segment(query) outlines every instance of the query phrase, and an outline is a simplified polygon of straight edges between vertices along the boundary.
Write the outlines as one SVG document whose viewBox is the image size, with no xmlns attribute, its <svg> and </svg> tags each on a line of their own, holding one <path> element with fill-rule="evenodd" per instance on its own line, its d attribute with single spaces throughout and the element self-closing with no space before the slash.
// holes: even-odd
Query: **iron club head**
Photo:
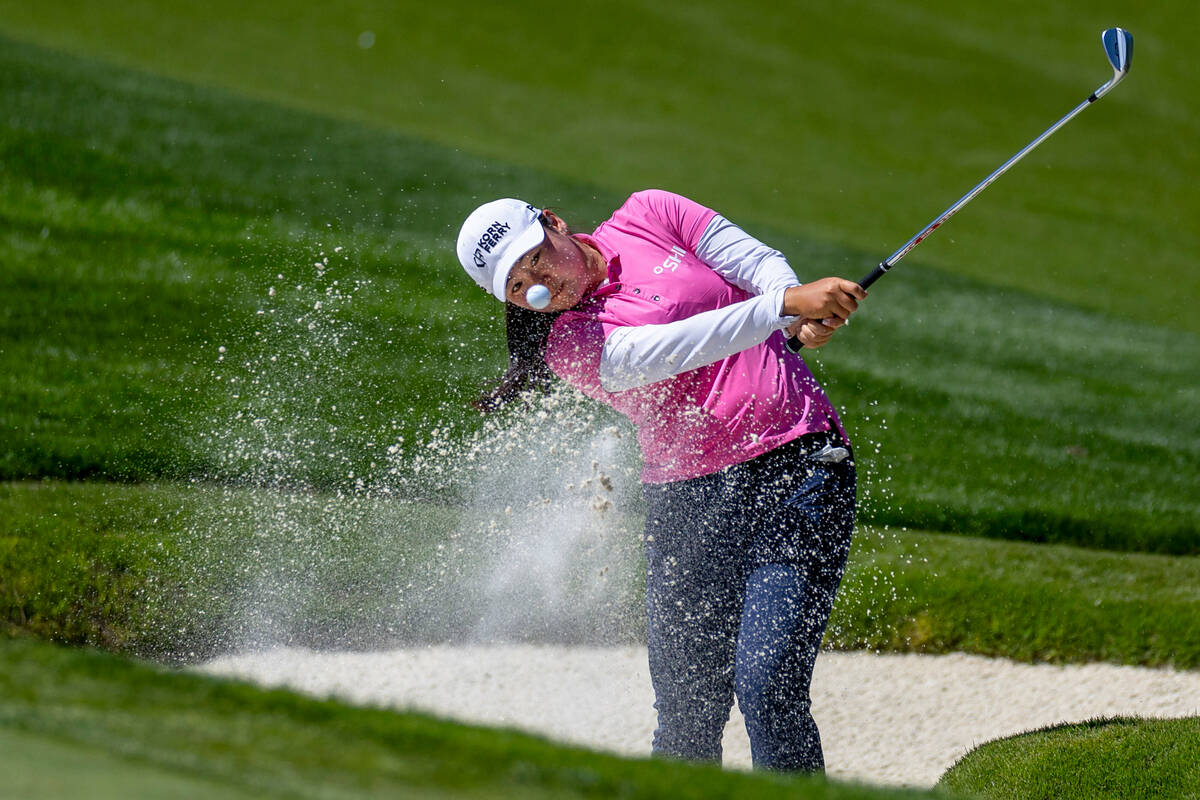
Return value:
<svg viewBox="0 0 1200 800">
<path fill-rule="evenodd" d="M 1108 59 L 1114 71 L 1113 77 L 1095 91 L 1085 100 L 1019 151 L 936 218 L 859 282 L 863 288 L 870 286 L 937 228 L 1038 145 L 1119 83 L 1127 74 L 1131 64 L 1133 48 L 1133 36 L 1122 28 L 1112 28 L 1102 32 L 1102 41 Z M 803 345 L 798 337 L 792 336 L 787 340 L 786 347 L 791 353 L 799 353 Z"/>
<path fill-rule="evenodd" d="M 1108 59 L 1114 70 L 1114 77 L 1096 92 L 1097 97 L 1114 87 L 1124 78 L 1130 68 L 1133 51 L 1133 37 L 1129 32 L 1121 28 L 1109 28 L 1102 33 L 1102 42 Z"/>
</svg>

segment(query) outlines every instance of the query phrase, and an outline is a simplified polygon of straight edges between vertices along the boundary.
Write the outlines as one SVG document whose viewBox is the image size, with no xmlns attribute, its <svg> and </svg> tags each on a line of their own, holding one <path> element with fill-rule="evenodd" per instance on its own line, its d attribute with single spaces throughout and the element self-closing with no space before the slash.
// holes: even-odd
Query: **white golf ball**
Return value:
<svg viewBox="0 0 1200 800">
<path fill-rule="evenodd" d="M 526 301 L 531 308 L 539 310 L 546 308 L 550 302 L 551 297 L 551 293 L 544 285 L 536 284 L 527 289 L 525 297 Z"/>
</svg>

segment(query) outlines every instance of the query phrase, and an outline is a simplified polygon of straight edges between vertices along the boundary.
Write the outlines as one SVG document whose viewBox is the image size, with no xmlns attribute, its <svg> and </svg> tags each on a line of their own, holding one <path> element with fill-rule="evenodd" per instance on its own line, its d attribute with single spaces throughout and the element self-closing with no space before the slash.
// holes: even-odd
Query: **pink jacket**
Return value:
<svg viewBox="0 0 1200 800">
<path fill-rule="evenodd" d="M 755 457 L 806 433 L 842 427 L 837 414 L 801 357 L 785 350 L 783 329 L 791 319 L 777 316 L 781 301 L 732 284 L 696 255 L 697 247 L 716 213 L 668 191 L 650 190 L 636 193 L 590 236 L 577 237 L 596 246 L 608 261 L 608 282 L 556 319 L 547 342 L 546 362 L 559 377 L 628 417 L 636 427 L 644 461 L 642 482 L 659 483 L 698 477 Z M 608 392 L 601 381 L 605 344 L 614 331 L 627 326 L 655 325 L 668 334 L 670 325 L 716 309 L 724 309 L 722 335 L 732 320 L 743 329 L 738 346 L 748 330 L 754 344 L 703 365 L 649 384 Z"/>
</svg>

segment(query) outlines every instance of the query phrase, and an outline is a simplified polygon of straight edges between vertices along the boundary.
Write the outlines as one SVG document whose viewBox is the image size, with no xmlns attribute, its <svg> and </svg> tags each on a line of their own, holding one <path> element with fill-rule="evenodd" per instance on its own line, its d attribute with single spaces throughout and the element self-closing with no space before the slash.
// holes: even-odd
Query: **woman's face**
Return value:
<svg viewBox="0 0 1200 800">
<path fill-rule="evenodd" d="M 545 211 L 545 238 L 541 244 L 524 254 L 511 269 L 506 286 L 506 299 L 523 308 L 532 309 L 526 300 L 527 289 L 538 284 L 544 285 L 551 293 L 548 306 L 537 310 L 545 312 L 562 311 L 573 307 L 605 279 L 607 266 L 599 252 L 571 237 L 564 222 L 550 211 Z"/>
</svg>

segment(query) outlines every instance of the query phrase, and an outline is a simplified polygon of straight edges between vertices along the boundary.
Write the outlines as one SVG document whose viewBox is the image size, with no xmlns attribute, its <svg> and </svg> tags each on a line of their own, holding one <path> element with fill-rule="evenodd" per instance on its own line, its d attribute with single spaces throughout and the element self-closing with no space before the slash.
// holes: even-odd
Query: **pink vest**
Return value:
<svg viewBox="0 0 1200 800">
<path fill-rule="evenodd" d="M 608 261 L 608 283 L 556 319 L 547 343 L 546 361 L 554 372 L 586 394 L 613 407 L 635 424 L 644 461 L 642 482 L 661 483 L 697 477 L 754 458 L 801 435 L 841 425 L 835 411 L 801 357 L 784 349 L 785 334 L 779 330 L 763 343 L 712 364 L 648 385 L 610 394 L 601 387 L 598 370 L 604 339 L 618 327 L 671 322 L 747 299 L 750 295 L 722 278 L 692 253 L 715 212 L 682 197 L 656 189 L 636 193 L 590 236 L 577 237 L 596 246 Z"/>
</svg>

